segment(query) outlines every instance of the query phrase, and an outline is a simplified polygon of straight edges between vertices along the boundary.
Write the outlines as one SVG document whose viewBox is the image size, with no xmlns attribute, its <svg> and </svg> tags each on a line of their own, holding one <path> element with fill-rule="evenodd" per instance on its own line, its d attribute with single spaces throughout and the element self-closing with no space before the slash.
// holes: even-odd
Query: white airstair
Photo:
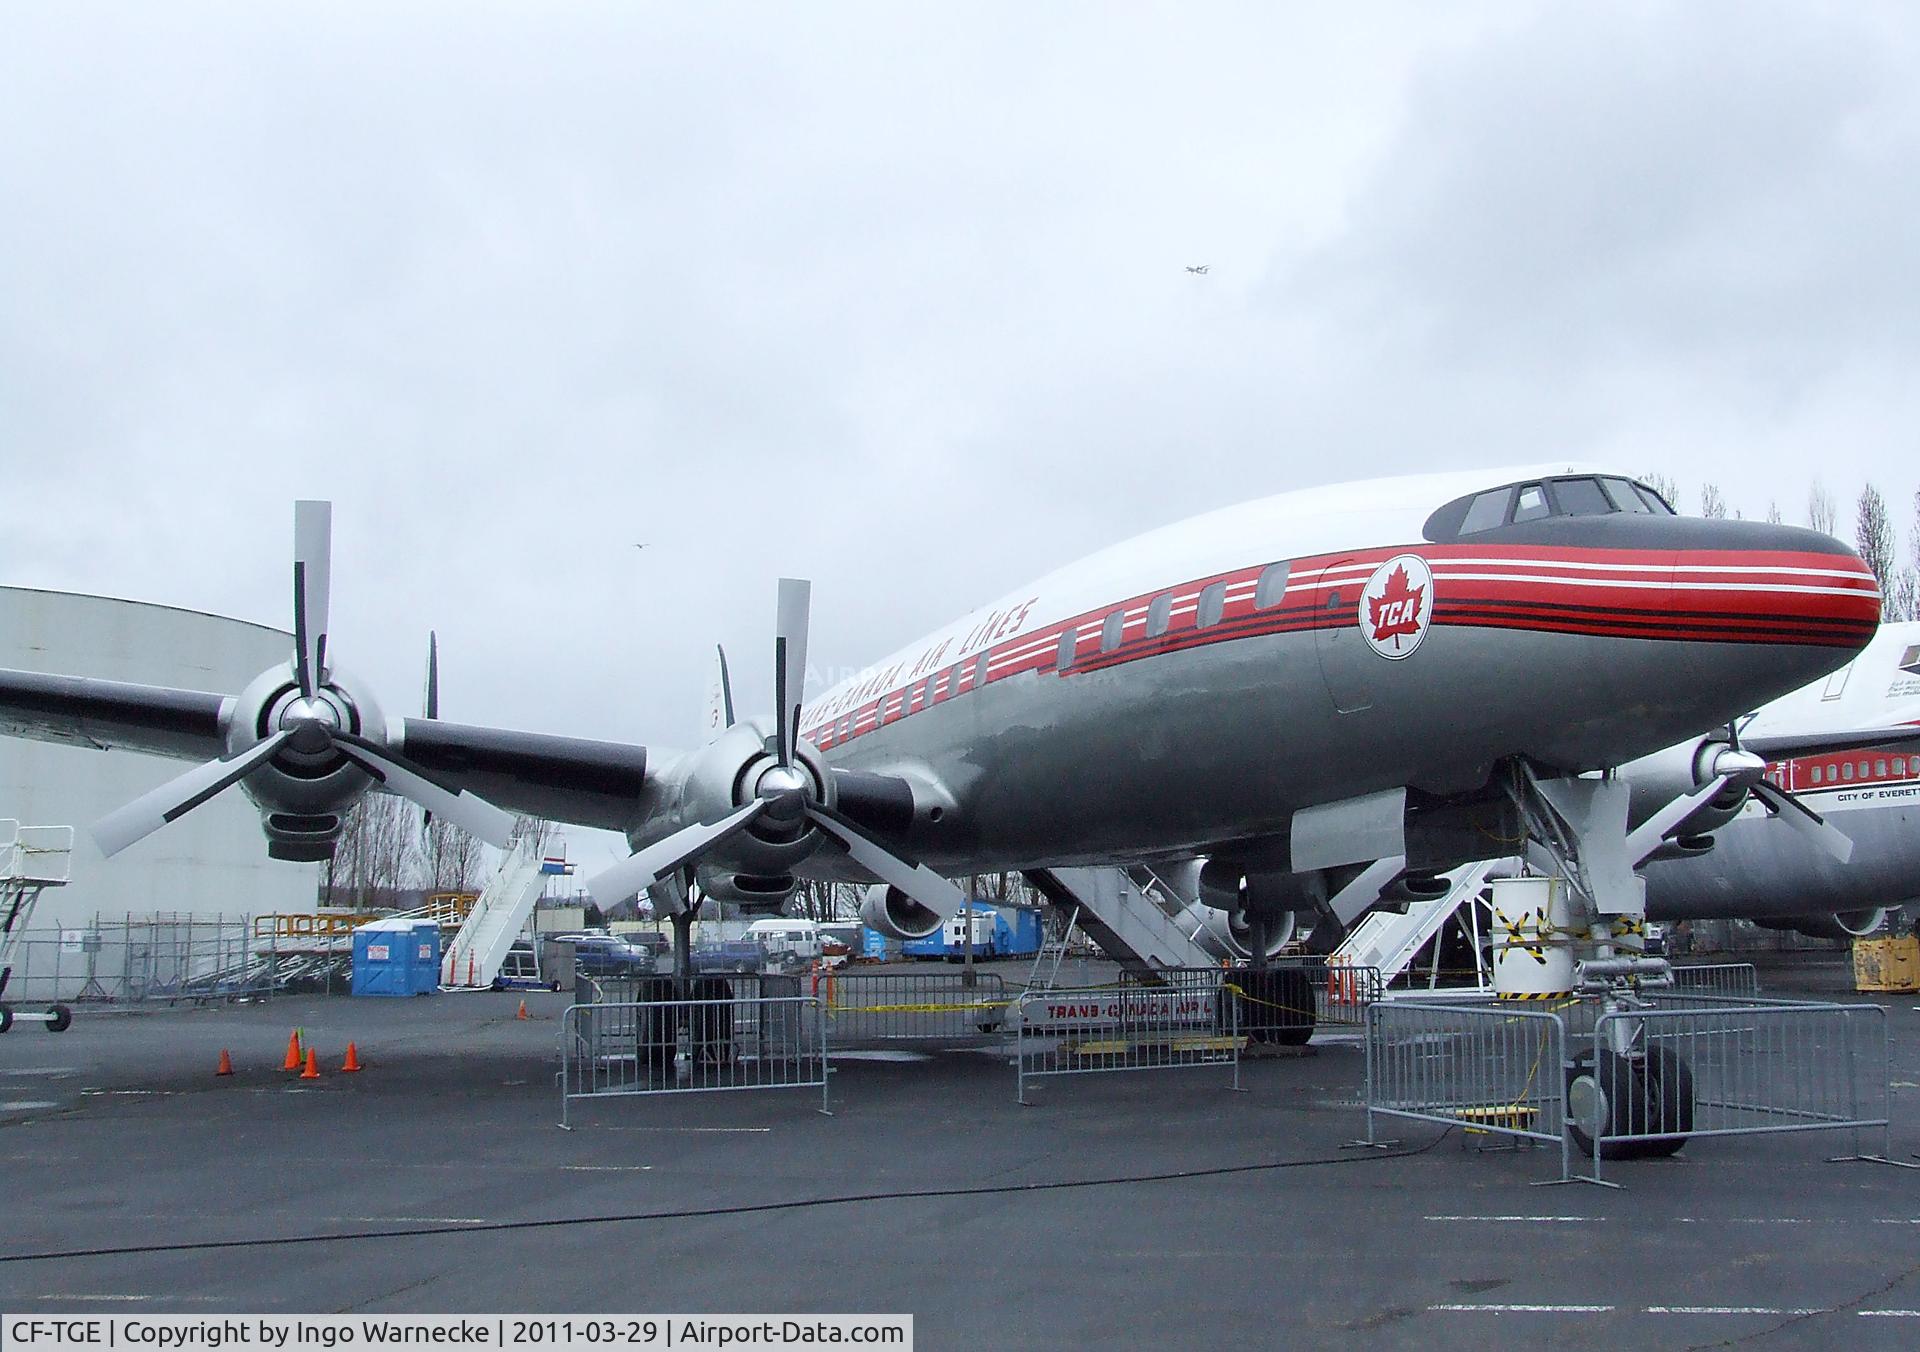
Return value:
<svg viewBox="0 0 1920 1352">
<path fill-rule="evenodd" d="M 1337 950 L 1328 958 L 1328 966 L 1377 967 L 1383 986 L 1402 974 L 1423 945 L 1433 938 L 1460 907 L 1477 896 L 1493 870 L 1503 861 L 1480 861 L 1456 869 L 1445 875 L 1451 885 L 1447 893 L 1435 899 L 1410 903 L 1404 913 L 1384 909 L 1371 911 L 1355 924 Z"/>
<path fill-rule="evenodd" d="M 505 858 L 498 872 L 485 886 L 443 955 L 442 987 L 488 988 L 496 977 L 516 937 L 520 934 L 544 885 L 540 858 L 532 842 L 523 839 Z"/>
<path fill-rule="evenodd" d="M 1049 903 L 1078 918 L 1075 923 L 1112 959 L 1128 970 L 1143 974 L 1162 969 L 1214 966 L 1214 959 L 1175 922 L 1166 908 L 1181 905 L 1179 897 L 1150 875 L 1141 871 L 1110 867 L 1036 869 L 1027 876 Z"/>
</svg>

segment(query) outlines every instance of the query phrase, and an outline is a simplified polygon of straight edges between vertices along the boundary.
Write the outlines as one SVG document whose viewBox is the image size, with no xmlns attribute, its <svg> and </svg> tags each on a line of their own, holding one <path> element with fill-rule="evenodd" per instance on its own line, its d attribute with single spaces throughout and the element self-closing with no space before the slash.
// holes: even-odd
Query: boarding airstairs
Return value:
<svg viewBox="0 0 1920 1352">
<path fill-rule="evenodd" d="M 1175 922 L 1166 908 L 1182 904 L 1172 890 L 1147 871 L 1109 867 L 1035 869 L 1026 876 L 1050 904 L 1077 918 L 1077 925 L 1113 960 L 1136 974 L 1147 975 L 1164 969 L 1214 966 L 1214 959 Z"/>
<path fill-rule="evenodd" d="M 501 968 L 513 942 L 525 926 L 544 884 L 540 858 L 531 842 L 523 839 L 505 858 L 498 872 L 486 885 L 445 951 L 442 970 L 442 985 L 449 987 L 490 987 Z"/>
<path fill-rule="evenodd" d="M 1412 902 L 1404 913 L 1383 909 L 1372 911 L 1357 922 L 1328 961 L 1328 966 L 1351 966 L 1378 969 L 1383 986 L 1402 975 L 1420 948 L 1436 936 L 1459 908 L 1477 897 L 1498 861 L 1480 861 L 1456 869 L 1445 875 L 1451 885 L 1447 893 L 1433 900 Z"/>
</svg>

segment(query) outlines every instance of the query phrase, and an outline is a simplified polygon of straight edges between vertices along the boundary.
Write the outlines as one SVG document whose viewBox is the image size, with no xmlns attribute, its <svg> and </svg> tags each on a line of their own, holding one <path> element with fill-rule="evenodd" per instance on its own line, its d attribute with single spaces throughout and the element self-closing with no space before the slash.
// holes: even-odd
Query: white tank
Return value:
<svg viewBox="0 0 1920 1352">
<path fill-rule="evenodd" d="M 1574 957 L 1566 886 L 1563 879 L 1548 877 L 1497 878 L 1492 884 L 1493 981 L 1496 994 L 1500 999 L 1541 999 L 1570 994 L 1574 984 Z"/>
</svg>

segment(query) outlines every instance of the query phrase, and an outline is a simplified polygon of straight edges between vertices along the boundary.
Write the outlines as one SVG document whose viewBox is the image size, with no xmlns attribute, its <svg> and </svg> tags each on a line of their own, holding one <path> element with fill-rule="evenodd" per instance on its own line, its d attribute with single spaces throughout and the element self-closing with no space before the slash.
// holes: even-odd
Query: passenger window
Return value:
<svg viewBox="0 0 1920 1352">
<path fill-rule="evenodd" d="M 1495 528 L 1505 523 L 1508 504 L 1512 490 L 1504 488 L 1479 494 L 1474 498 L 1469 506 L 1460 529 L 1460 534 L 1468 534 Z"/>
<path fill-rule="evenodd" d="M 842 718 L 838 735 L 840 739 L 844 739 L 850 734 L 854 716 L 850 714 Z"/>
<path fill-rule="evenodd" d="M 1056 655 L 1056 671 L 1065 671 L 1071 664 L 1074 658 L 1077 644 L 1077 628 L 1069 627 L 1061 635 Z"/>
<path fill-rule="evenodd" d="M 1593 516 L 1611 514 L 1613 510 L 1611 502 L 1595 480 L 1586 478 L 1553 480 L 1550 485 L 1558 514 L 1569 516 Z"/>
<path fill-rule="evenodd" d="M 987 682 L 990 662 L 990 650 L 984 650 L 978 655 L 973 674 L 973 686 L 977 688 Z"/>
<path fill-rule="evenodd" d="M 1111 651 L 1119 646 L 1122 640 L 1125 624 L 1125 611 L 1114 611 L 1107 616 L 1102 627 L 1100 644 L 1101 652 Z"/>
<path fill-rule="evenodd" d="M 1551 514 L 1544 490 L 1540 484 L 1529 484 L 1520 487 L 1512 521 L 1520 523 L 1541 519 Z"/>
<path fill-rule="evenodd" d="M 1875 761 L 1875 778 L 1886 777 L 1888 770 L 1887 763 L 1884 759 Z"/>
<path fill-rule="evenodd" d="M 1906 773 L 1906 763 L 1904 758 L 1900 757 L 1895 757 L 1892 763 L 1892 772 L 1895 777 L 1904 777 Z"/>
<path fill-rule="evenodd" d="M 1173 597 L 1170 592 L 1154 598 L 1147 609 L 1146 632 L 1148 637 L 1158 637 L 1166 633 L 1170 625 Z"/>
<path fill-rule="evenodd" d="M 1811 783 L 1817 785 L 1823 782 L 1823 768 L 1817 765 L 1811 768 Z"/>
<path fill-rule="evenodd" d="M 1601 485 L 1609 499 L 1617 510 L 1625 513 L 1640 514 L 1648 514 L 1650 509 L 1631 484 L 1624 480 L 1616 478 L 1607 478 L 1600 481 Z"/>
<path fill-rule="evenodd" d="M 1850 783 L 1855 777 L 1855 769 L 1853 763 L 1849 762 L 1841 765 L 1841 779 Z"/>
<path fill-rule="evenodd" d="M 1219 623 L 1223 615 L 1227 585 L 1223 582 L 1214 582 L 1199 593 L 1196 621 L 1196 626 L 1202 629 L 1209 628 Z"/>
<path fill-rule="evenodd" d="M 1269 609 L 1279 604 L 1283 598 L 1287 587 L 1290 569 L 1288 562 L 1278 562 L 1270 565 L 1262 572 L 1256 585 L 1255 596 L 1256 609 Z"/>
</svg>

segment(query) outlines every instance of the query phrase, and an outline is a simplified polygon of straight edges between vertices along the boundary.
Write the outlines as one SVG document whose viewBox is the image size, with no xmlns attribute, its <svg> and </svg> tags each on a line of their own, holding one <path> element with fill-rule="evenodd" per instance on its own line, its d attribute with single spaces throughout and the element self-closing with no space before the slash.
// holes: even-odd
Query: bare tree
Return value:
<svg viewBox="0 0 1920 1352">
<path fill-rule="evenodd" d="M 1711 519 L 1725 518 L 1728 514 L 1728 506 L 1724 495 L 1716 483 L 1708 482 L 1701 486 L 1701 513 L 1703 517 Z"/>
<path fill-rule="evenodd" d="M 1814 529 L 1832 535 L 1837 522 L 1837 510 L 1833 497 L 1816 478 L 1810 488 L 1807 503 L 1807 524 Z"/>
<path fill-rule="evenodd" d="M 551 820 L 526 814 L 516 815 L 511 834 L 513 843 L 517 845 L 523 841 L 529 841 L 535 858 L 544 858 L 549 850 L 561 840 L 559 826 Z"/>
<path fill-rule="evenodd" d="M 421 880 L 429 891 L 475 892 L 479 890 L 486 870 L 486 860 L 482 843 L 450 822 L 437 818 L 424 830 L 420 850 Z"/>
<path fill-rule="evenodd" d="M 1769 524 L 1782 524 L 1783 518 L 1777 499 L 1770 499 L 1766 519 Z"/>
<path fill-rule="evenodd" d="M 328 869 L 328 892 L 331 903 L 365 907 L 395 904 L 412 871 L 417 846 L 418 824 L 413 805 L 388 793 L 376 792 L 364 795 L 345 816 L 340 840 Z"/>
<path fill-rule="evenodd" d="M 1892 584 L 1895 567 L 1896 544 L 1893 527 L 1888 515 L 1884 498 L 1870 481 L 1863 489 L 1858 500 L 1856 518 L 1856 546 L 1858 553 L 1874 574 L 1883 593 L 1883 618 L 1895 618 L 1888 614 L 1886 602 L 1892 599 Z"/>
<path fill-rule="evenodd" d="M 1883 598 L 1883 619 L 1890 621 L 1920 620 L 1920 571 L 1912 567 L 1903 567 L 1897 571 Z"/>
</svg>

